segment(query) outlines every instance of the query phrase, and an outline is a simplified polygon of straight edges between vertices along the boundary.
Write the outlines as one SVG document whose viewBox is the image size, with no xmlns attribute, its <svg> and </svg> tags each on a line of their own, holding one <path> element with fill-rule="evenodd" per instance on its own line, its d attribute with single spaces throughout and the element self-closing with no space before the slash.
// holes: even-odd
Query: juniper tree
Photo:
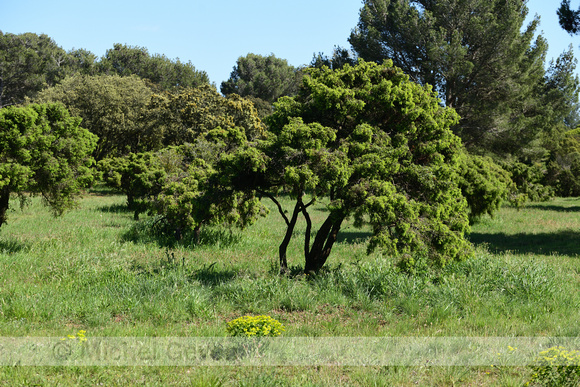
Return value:
<svg viewBox="0 0 580 387">
<path fill-rule="evenodd" d="M 68 111 L 60 104 L 33 104 L 25 107 L 5 107 L 0 110 L 0 226 L 6 222 L 11 194 L 21 195 L 21 200 L 28 193 L 41 195 L 46 203 L 51 208 L 55 215 L 59 215 L 74 206 L 76 197 L 82 188 L 91 182 L 93 178 L 91 168 L 93 161 L 90 155 L 96 145 L 97 138 L 87 130 L 79 127 L 81 120 L 76 117 L 71 117 Z"/>
<path fill-rule="evenodd" d="M 120 158 L 103 160 L 100 165 L 109 185 L 122 190 L 128 197 L 128 203 L 137 214 L 147 209 L 160 217 L 179 240 L 188 230 L 192 230 L 198 235 L 203 225 L 220 223 L 244 227 L 254 221 L 264 210 L 255 194 L 255 184 L 247 176 L 262 169 L 265 162 L 255 146 L 257 140 L 264 135 L 264 128 L 252 103 L 236 95 L 224 97 L 209 85 L 193 89 L 184 89 L 179 93 L 174 94 L 156 95 L 149 106 L 147 116 L 151 118 L 150 124 L 158 130 L 163 139 L 164 148 L 154 152 L 133 154 Z"/>
<path fill-rule="evenodd" d="M 328 258 L 342 226 L 347 218 L 353 218 L 355 226 L 369 225 L 372 231 L 368 246 L 369 250 L 380 248 L 401 257 L 406 265 L 412 265 L 414 256 L 422 255 L 439 264 L 462 259 L 470 254 L 470 246 L 463 236 L 469 228 L 467 204 L 456 183 L 462 141 L 449 129 L 459 118 L 453 109 L 442 107 L 431 88 L 411 82 L 408 76 L 388 61 L 381 65 L 361 61 L 355 66 L 346 65 L 335 71 L 326 68 L 310 70 L 296 96 L 281 98 L 275 105 L 275 113 L 267 120 L 272 136 L 261 146 L 268 159 L 268 167 L 262 181 L 262 194 L 275 201 L 287 226 L 279 251 L 281 271 L 288 271 L 286 250 L 299 216 L 304 216 L 307 225 L 304 237 L 305 272 L 314 272 L 322 268 Z M 316 199 L 328 198 L 328 215 L 316 231 L 309 212 Z M 282 193 L 288 193 L 294 200 L 294 207 L 287 216 L 276 196 Z"/>
</svg>

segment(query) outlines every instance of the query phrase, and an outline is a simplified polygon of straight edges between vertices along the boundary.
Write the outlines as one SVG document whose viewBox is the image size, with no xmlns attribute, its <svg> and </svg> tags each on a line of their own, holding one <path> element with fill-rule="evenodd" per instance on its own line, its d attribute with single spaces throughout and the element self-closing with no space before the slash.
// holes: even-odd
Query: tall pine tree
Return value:
<svg viewBox="0 0 580 387">
<path fill-rule="evenodd" d="M 572 35 L 580 33 L 580 8 L 577 10 L 573 10 L 570 4 L 570 0 L 562 0 L 560 7 L 557 12 L 559 19 L 560 26 L 566 31 Z"/>
<path fill-rule="evenodd" d="M 352 32 L 349 40 L 355 52 L 363 59 L 379 62 L 389 58 L 415 81 L 421 84 L 431 84 L 438 93 L 446 106 L 455 108 L 462 118 L 454 129 L 470 150 L 482 153 L 517 154 L 537 138 L 545 128 L 542 117 L 545 107 L 542 93 L 545 89 L 545 73 L 544 66 L 547 44 L 541 35 L 534 40 L 539 22 L 537 16 L 523 29 L 528 11 L 524 0 L 365 0 L 358 25 Z"/>
</svg>

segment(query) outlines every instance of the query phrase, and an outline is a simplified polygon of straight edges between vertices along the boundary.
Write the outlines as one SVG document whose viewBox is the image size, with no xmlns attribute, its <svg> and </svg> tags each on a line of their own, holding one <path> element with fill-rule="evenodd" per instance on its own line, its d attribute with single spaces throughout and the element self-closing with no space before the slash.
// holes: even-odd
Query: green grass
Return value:
<svg viewBox="0 0 580 387">
<path fill-rule="evenodd" d="M 306 225 L 299 223 L 295 242 L 289 248 L 289 261 L 295 275 L 288 278 L 277 276 L 277 247 L 283 236 L 283 222 L 273 207 L 269 216 L 243 231 L 216 228 L 205 231 L 200 245 L 195 245 L 187 238 L 177 246 L 167 236 L 151 234 L 153 219 L 145 217 L 138 223 L 124 207 L 124 197 L 96 190 L 83 198 L 78 209 L 54 219 L 36 198 L 28 208 L 11 210 L 8 224 L 0 229 L 0 336 L 65 336 L 84 328 L 89 336 L 226 336 L 226 322 L 246 314 L 267 314 L 281 321 L 286 328 L 285 336 L 578 336 L 580 332 L 580 243 L 580 199 L 559 199 L 546 203 L 532 204 L 521 210 L 505 206 L 495 218 L 486 218 L 473 227 L 471 239 L 477 247 L 473 259 L 447 266 L 442 272 L 409 277 L 396 271 L 393 259 L 378 253 L 367 256 L 364 240 L 369 234 L 346 225 L 323 273 L 312 277 L 299 274 L 302 264 L 300 236 Z M 528 376 L 527 368 L 498 369 L 449 367 L 275 367 L 254 368 L 213 367 L 1 367 L 0 384 L 13 385 L 48 384 L 94 384 L 295 385 L 521 385 Z M 312 218 L 315 222 L 325 215 L 320 206 Z"/>
</svg>

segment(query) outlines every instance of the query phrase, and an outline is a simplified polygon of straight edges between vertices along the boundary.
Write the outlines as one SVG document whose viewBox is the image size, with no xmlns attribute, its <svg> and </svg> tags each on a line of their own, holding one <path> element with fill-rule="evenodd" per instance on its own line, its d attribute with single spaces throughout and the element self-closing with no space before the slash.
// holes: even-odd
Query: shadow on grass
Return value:
<svg viewBox="0 0 580 387">
<path fill-rule="evenodd" d="M 362 243 L 372 236 L 372 233 L 368 232 L 360 231 L 340 231 L 337 237 L 337 243 L 353 244 Z"/>
<path fill-rule="evenodd" d="M 242 238 L 241 233 L 226 228 L 214 227 L 206 227 L 202 228 L 198 240 L 193 231 L 183 232 L 180 240 L 176 240 L 176 233 L 154 218 L 143 221 L 134 223 L 120 238 L 126 242 L 141 243 L 145 244 L 150 243 L 154 243 L 163 248 L 174 248 L 178 246 L 192 249 L 198 246 L 213 246 L 228 247 L 239 243 Z"/>
<path fill-rule="evenodd" d="M 580 231 L 564 230 L 551 233 L 529 234 L 522 233 L 509 235 L 502 233 L 491 234 L 477 233 L 470 234 L 469 238 L 473 244 L 478 245 L 482 244 L 487 245 L 489 250 L 496 253 L 505 252 L 509 252 L 525 254 L 530 253 L 547 255 L 551 254 L 572 255 L 580 255 Z"/>
<path fill-rule="evenodd" d="M 215 263 L 214 263 L 206 267 L 205 265 L 201 268 L 194 271 L 190 276 L 191 279 L 198 281 L 203 285 L 212 287 L 231 281 L 236 278 L 239 274 L 239 270 L 229 269 L 221 269 L 219 270 L 214 268 Z"/>
<path fill-rule="evenodd" d="M 19 252 L 29 247 L 28 246 L 28 245 L 15 239 L 11 239 L 7 240 L 2 239 L 1 241 L 0 239 L 0 253 L 8 254 L 15 253 Z"/>
<path fill-rule="evenodd" d="M 125 204 L 111 204 L 113 205 L 103 206 L 99 207 L 98 210 L 105 213 L 130 213 L 134 212 L 133 210 L 129 209 L 127 205 Z"/>
<path fill-rule="evenodd" d="M 525 208 L 529 208 L 543 210 L 549 211 L 564 212 L 580 212 L 580 206 L 571 206 L 569 207 L 553 205 L 544 205 L 534 204 L 532 205 L 526 205 Z"/>
<path fill-rule="evenodd" d="M 232 281 L 240 275 L 240 269 L 220 268 L 216 268 L 217 261 L 207 266 L 204 264 L 201 268 L 193 269 L 189 266 L 188 261 L 183 257 L 175 256 L 173 251 L 167 249 L 164 256 L 155 261 L 148 263 L 133 261 L 130 265 L 130 270 L 136 274 L 145 278 L 162 276 L 177 272 L 181 273 L 187 277 L 188 282 L 198 282 L 203 286 L 211 287 Z"/>
<path fill-rule="evenodd" d="M 93 195 L 102 196 L 117 195 L 122 194 L 120 191 L 109 187 L 103 184 L 96 184 L 96 185 L 88 189 L 88 193 Z"/>
</svg>

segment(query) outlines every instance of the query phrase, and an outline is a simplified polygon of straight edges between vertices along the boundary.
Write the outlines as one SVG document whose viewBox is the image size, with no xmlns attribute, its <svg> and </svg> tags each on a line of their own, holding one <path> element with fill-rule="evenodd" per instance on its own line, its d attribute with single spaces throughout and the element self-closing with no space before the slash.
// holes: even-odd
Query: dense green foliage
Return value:
<svg viewBox="0 0 580 387">
<path fill-rule="evenodd" d="M 47 35 L 30 33 L 18 34 L 3 33 L 0 30 L 0 107 L 22 103 L 27 98 L 34 98 L 39 91 L 58 84 L 67 76 L 78 74 L 87 75 L 102 75 L 137 76 L 147 81 L 149 86 L 158 91 L 200 86 L 209 83 L 207 72 L 196 70 L 191 62 L 183 63 L 178 59 L 172 60 L 160 54 L 151 55 L 146 48 L 115 44 L 101 59 L 86 49 L 74 49 L 68 52 L 61 48 Z"/>
<path fill-rule="evenodd" d="M 134 211 L 134 219 L 139 220 L 139 214 L 144 212 L 148 209 L 149 201 L 160 193 L 163 186 L 166 182 L 167 176 L 167 168 L 165 168 L 157 154 L 150 152 L 143 153 L 131 153 L 123 157 L 119 157 L 107 158 L 99 161 L 98 168 L 102 175 L 104 182 L 110 187 L 120 191 L 127 195 L 127 205 L 130 210 Z"/>
<path fill-rule="evenodd" d="M 570 0 L 562 0 L 560 7 L 557 12 L 559 19 L 560 26 L 565 30 L 571 34 L 577 34 L 580 30 L 580 9 L 575 11 L 576 10 L 571 9 Z"/>
<path fill-rule="evenodd" d="M 49 104 L 39 105 L 35 104 L 24 107 L 7 107 L 0 109 L 0 226 L 6 222 L 10 197 L 12 193 L 21 195 L 21 200 L 25 199 L 24 193 L 41 194 L 56 215 L 59 215 L 74 205 L 74 200 L 80 189 L 92 181 L 93 177 L 91 169 L 92 160 L 89 156 L 96 144 L 96 137 L 84 129 L 79 127 L 80 119 L 71 117 L 66 109 L 60 104 Z"/>
<path fill-rule="evenodd" d="M 31 33 L 16 35 L 0 31 L 0 108 L 15 104 L 22 103 L 25 97 L 30 97 L 47 86 L 55 85 L 66 76 L 65 68 L 67 53 L 46 35 L 39 35 Z"/>
<path fill-rule="evenodd" d="M 520 197 L 515 204 L 522 203 L 528 200 L 533 201 L 546 201 L 554 197 L 554 189 L 550 186 L 543 185 L 547 171 L 544 163 L 527 164 L 512 160 L 500 162 L 500 164 L 504 170 L 508 171 L 514 184 L 515 192 Z"/>
<path fill-rule="evenodd" d="M 578 108 L 579 80 L 576 71 L 577 60 L 574 56 L 572 47 L 570 46 L 567 51 L 563 52 L 556 60 L 551 62 L 546 71 L 542 93 L 545 104 L 542 117 L 545 120 L 543 125 L 548 129 L 544 131 L 549 135 L 553 135 L 554 129 L 575 129 L 580 123 L 578 120 Z"/>
<path fill-rule="evenodd" d="M 68 73 L 73 74 L 94 75 L 98 74 L 98 58 L 95 54 L 88 50 L 80 48 L 81 49 L 74 49 L 68 52 Z"/>
<path fill-rule="evenodd" d="M 295 199 L 295 206 L 290 220 L 280 210 L 288 225 L 285 239 L 280 247 L 281 271 L 286 269 L 285 247 L 292 236 L 297 217 L 301 212 L 308 225 L 305 235 L 305 272 L 318 271 L 325 263 L 345 219 L 353 216 L 358 227 L 369 223 L 373 234 L 369 241 L 369 249 L 382 248 L 392 254 L 404 257 L 407 264 L 412 264 L 413 256 L 425 256 L 440 264 L 466 257 L 471 250 L 463 235 L 469 229 L 466 203 L 455 181 L 462 142 L 449 129 L 459 119 L 452 109 L 441 107 L 429 86 L 423 87 L 410 81 L 408 76 L 388 62 L 381 65 L 360 61 L 355 67 L 347 65 L 338 70 L 314 69 L 310 71 L 296 97 L 279 99 L 274 113 L 268 121 L 272 135 L 264 149 L 270 160 L 263 188 L 272 199 L 276 193 L 287 192 Z M 328 215 L 310 243 L 311 223 L 308 208 L 319 196 L 329 198 Z"/>
<path fill-rule="evenodd" d="M 471 223 L 475 221 L 483 215 L 487 214 L 493 216 L 496 211 L 498 211 L 503 201 L 507 199 L 513 203 L 518 204 L 525 200 L 525 196 L 516 194 L 516 188 L 508 172 L 500 166 L 494 162 L 491 158 L 464 153 L 461 157 L 458 184 L 462 192 L 468 203 L 470 211 L 469 215 Z"/>
<path fill-rule="evenodd" d="M 554 121 L 562 121 L 575 107 L 573 100 L 568 100 L 567 112 L 563 113 L 552 107 L 560 101 L 548 96 L 546 90 L 562 74 L 570 75 L 569 70 L 552 74 L 545 74 L 544 60 L 548 45 L 541 35 L 533 41 L 539 21 L 536 17 L 527 27 L 522 28 L 528 12 L 525 1 L 517 0 L 420 1 L 416 0 L 370 0 L 364 2 L 357 28 L 352 33 L 349 40 L 357 54 L 363 59 L 379 62 L 389 58 L 416 82 L 433 85 L 447 107 L 455 107 L 462 119 L 454 129 L 470 151 L 491 152 L 503 156 L 524 154 L 543 132 L 552 130 Z M 573 95 L 578 93 L 577 79 L 573 86 Z M 552 88 L 554 93 L 560 89 Z"/>
<path fill-rule="evenodd" d="M 237 95 L 232 95 L 225 97 L 219 94 L 215 88 L 209 85 L 205 85 L 194 89 L 184 89 L 177 93 L 155 94 L 148 108 L 147 119 L 148 125 L 162 137 L 162 146 L 179 145 L 193 142 L 202 135 L 208 135 L 212 138 L 226 140 L 232 142 L 240 142 L 261 135 L 264 130 L 263 124 L 257 115 L 256 110 L 250 101 Z"/>
<path fill-rule="evenodd" d="M 264 56 L 250 53 L 243 57 L 239 57 L 228 80 L 221 83 L 221 91 L 225 96 L 234 93 L 244 97 L 252 97 L 257 98 L 272 104 L 281 96 L 290 96 L 295 94 L 298 86 L 301 75 L 299 71 L 288 63 L 286 60 L 278 58 L 274 55 Z"/>
<path fill-rule="evenodd" d="M 193 229 L 198 240 L 203 225 L 216 224 L 233 225 L 244 228 L 255 221 L 264 211 L 254 191 L 246 186 L 249 182 L 243 179 L 254 168 L 261 168 L 261 165 L 251 165 L 253 153 L 244 144 L 234 145 L 226 142 L 207 140 L 207 136 L 202 136 L 192 144 L 183 145 L 174 150 L 166 150 L 164 154 L 173 160 L 170 165 L 177 168 L 175 173 L 169 175 L 160 193 L 151 203 L 152 212 L 162 216 L 164 222 L 175 235 L 178 240 L 188 231 Z M 204 155 L 208 144 L 219 149 L 218 154 L 211 157 L 215 160 L 205 160 Z M 244 170 L 250 168 L 249 172 Z"/>
<path fill-rule="evenodd" d="M 76 74 L 65 79 L 59 84 L 40 92 L 34 100 L 40 102 L 60 102 L 75 116 L 81 117 L 83 126 L 99 137 L 98 145 L 93 154 L 96 160 L 100 160 L 107 157 L 116 157 L 133 152 L 140 152 L 158 148 L 161 142 L 160 133 L 143 119 L 152 96 L 153 92 L 142 79 L 134 75 L 123 77 L 116 75 L 97 75 L 93 76 Z"/>
<path fill-rule="evenodd" d="M 548 170 L 546 174 L 546 183 L 553 187 L 557 195 L 566 197 L 571 196 L 575 197 L 580 196 L 580 129 L 576 129 L 568 131 L 564 134 L 556 149 L 552 153 L 548 163 Z"/>
<path fill-rule="evenodd" d="M 205 84 L 209 84 L 209 79 L 206 72 L 197 70 L 191 62 L 183 63 L 178 59 L 173 61 L 163 55 L 156 54 L 150 55 L 147 49 L 143 47 L 115 44 L 113 48 L 108 50 L 105 55 L 98 64 L 98 72 L 108 74 L 114 74 L 122 76 L 135 75 L 148 80 L 158 89 L 165 90 L 172 90 L 178 88 L 188 88 L 197 87 Z"/>
<path fill-rule="evenodd" d="M 254 157 L 258 152 L 250 146 L 263 135 L 264 128 L 251 102 L 235 94 L 224 98 L 211 85 L 193 89 L 185 89 L 179 94 L 156 95 L 149 108 L 150 125 L 156 129 L 166 147 L 154 153 L 130 154 L 123 158 L 106 159 L 99 164 L 108 185 L 127 194 L 129 207 L 135 211 L 135 217 L 146 209 L 160 216 L 164 224 L 179 238 L 189 230 L 194 229 L 198 235 L 204 224 L 223 223 L 244 227 L 253 222 L 263 209 L 255 195 L 254 189 L 248 175 L 263 167 L 264 161 Z"/>
</svg>

